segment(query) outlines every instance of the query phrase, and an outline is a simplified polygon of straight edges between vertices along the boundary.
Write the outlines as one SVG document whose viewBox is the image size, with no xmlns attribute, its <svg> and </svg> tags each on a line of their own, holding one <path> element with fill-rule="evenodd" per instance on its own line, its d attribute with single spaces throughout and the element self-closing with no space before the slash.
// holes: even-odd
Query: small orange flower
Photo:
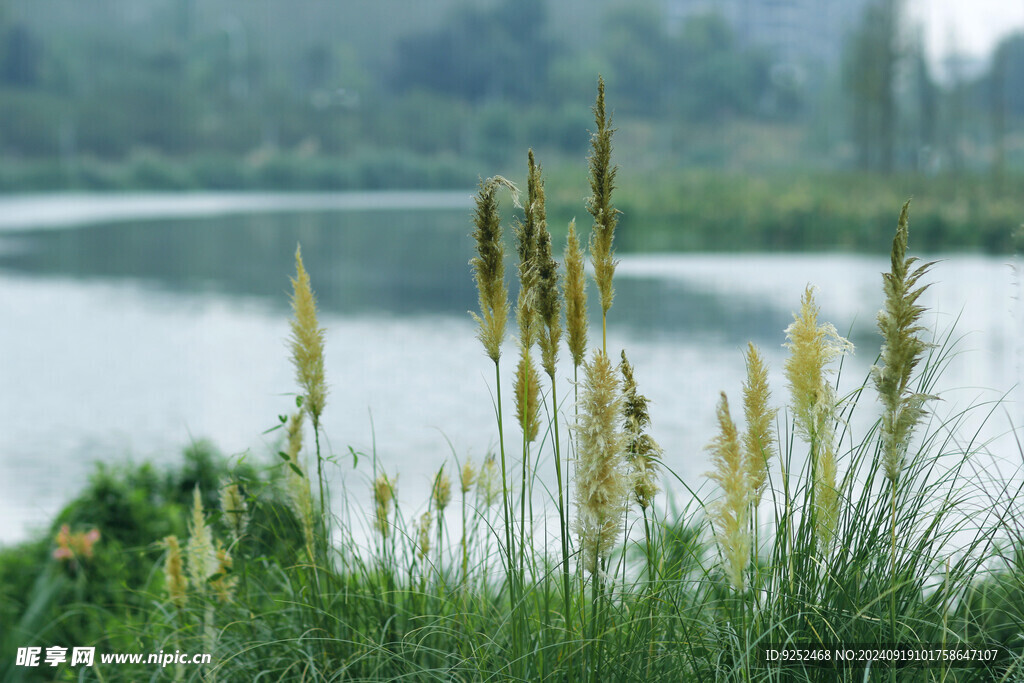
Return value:
<svg viewBox="0 0 1024 683">
<path fill-rule="evenodd" d="M 94 528 L 86 532 L 71 533 L 69 525 L 63 524 L 60 529 L 55 539 L 57 545 L 52 554 L 53 559 L 64 561 L 72 561 L 76 559 L 91 559 L 93 555 L 93 547 L 100 538 L 100 533 L 98 529 Z"/>
</svg>

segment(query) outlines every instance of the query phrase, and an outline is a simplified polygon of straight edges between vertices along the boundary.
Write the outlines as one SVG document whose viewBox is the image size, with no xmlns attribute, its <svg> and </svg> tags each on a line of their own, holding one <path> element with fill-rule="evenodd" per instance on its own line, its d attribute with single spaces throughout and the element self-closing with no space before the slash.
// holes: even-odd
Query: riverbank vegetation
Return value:
<svg viewBox="0 0 1024 683">
<path fill-rule="evenodd" d="M 628 169 L 616 191 L 625 229 L 618 247 L 623 251 L 835 251 L 884 252 L 887 241 L 887 207 L 900 204 L 907 196 L 915 199 L 915 244 L 924 253 L 963 251 L 1009 254 L 1021 248 L 1016 234 L 1024 211 L 1024 195 L 1017 191 L 1024 178 L 1010 175 L 1002 186 L 994 186 L 988 177 L 910 174 L 887 176 L 851 171 L 762 173 L 701 169 Z M 58 162 L 0 162 L 0 191 L 27 193 L 55 189 L 78 192 L 158 191 L 167 192 L 291 190 L 324 192 L 415 188 L 469 190 L 479 179 L 475 171 L 454 159 L 428 159 L 404 153 L 376 154 L 339 158 L 276 155 L 252 163 L 214 157 L 184 162 L 146 154 L 118 164 L 84 159 L 71 176 Z M 564 162 L 547 169 L 548 209 L 555 239 L 565 239 L 567 223 L 581 212 L 583 171 Z M 520 182 L 521 171 L 512 168 L 507 176 Z"/>
<path fill-rule="evenodd" d="M 947 414 L 935 389 L 938 378 L 957 353 L 955 333 L 924 330 L 919 296 L 941 266 L 915 260 L 908 203 L 887 222 L 892 268 L 880 278 L 886 301 L 878 316 L 878 351 L 871 374 L 840 392 L 841 358 L 853 349 L 832 324 L 819 319 L 818 292 L 809 284 L 780 340 L 789 349 L 784 386 L 771 386 L 760 350 L 746 348 L 747 381 L 706 398 L 717 405 L 707 482 L 680 481 L 670 464 L 688 454 L 663 454 L 628 350 L 608 349 L 606 330 L 615 324 L 615 254 L 628 226 L 616 187 L 625 183 L 612 159 L 614 129 L 600 83 L 587 174 L 588 230 L 579 219 L 561 245 L 552 238 L 549 190 L 539 158 L 529 153 L 524 191 L 500 175 L 480 182 L 473 216 L 480 351 L 494 367 L 494 450 L 483 456 L 439 463 L 430 496 L 413 506 L 398 505 L 402 473 L 374 453 L 332 452 L 320 419 L 345 381 L 332 380 L 314 293 L 316 278 L 296 251 L 289 350 L 296 373 L 295 409 L 276 420 L 280 446 L 272 464 L 246 458 L 228 465 L 196 446 L 179 472 L 160 472 L 147 465 L 116 473 L 100 469 L 85 492 L 60 514 L 46 536 L 0 553 L 2 680 L 41 679 L 43 669 L 17 666 L 12 654 L 18 647 L 95 645 L 98 652 L 210 652 L 211 665 L 59 667 L 57 675 L 80 680 L 395 680 L 667 681 L 688 680 L 1016 680 L 1024 663 L 1024 530 L 1018 477 L 1001 478 L 984 464 L 991 456 L 968 424 L 999 411 L 998 403 Z M 836 646 L 882 652 L 979 649 L 996 657 L 989 662 L 937 661 L 896 666 L 881 659 L 862 669 L 820 661 L 783 664 L 764 661 L 766 648 Z M 501 204 L 516 206 L 512 240 L 507 240 Z M 358 508 L 353 487 L 369 489 L 372 507 Z M 878 417 L 861 433 L 852 416 L 866 412 Z M 503 386 L 499 367 L 512 362 L 515 382 Z M 587 329 L 587 307 L 600 312 L 600 328 Z M 339 466 L 349 471 L 340 487 L 329 484 Z M 507 260 L 519 285 L 510 298 Z"/>
</svg>

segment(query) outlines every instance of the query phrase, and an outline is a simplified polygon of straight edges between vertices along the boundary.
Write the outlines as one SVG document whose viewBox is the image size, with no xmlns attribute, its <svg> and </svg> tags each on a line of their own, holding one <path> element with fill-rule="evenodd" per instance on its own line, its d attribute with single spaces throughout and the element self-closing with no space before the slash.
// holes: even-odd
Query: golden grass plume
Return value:
<svg viewBox="0 0 1024 683">
<path fill-rule="evenodd" d="M 896 482 L 903 468 L 907 446 L 914 428 L 925 414 L 924 405 L 932 396 L 912 391 L 909 387 L 911 376 L 929 345 L 918 336 L 924 330 L 918 323 L 925 309 L 916 302 L 929 285 L 918 286 L 919 280 L 934 263 L 925 263 L 914 269 L 917 258 L 906 256 L 909 236 L 908 202 L 902 207 L 891 251 L 891 271 L 883 274 L 885 303 L 876 320 L 883 340 L 879 363 L 872 368 L 871 374 L 883 405 L 881 433 L 885 474 L 890 481 Z"/>
<path fill-rule="evenodd" d="M 839 335 L 832 324 L 818 324 L 819 309 L 814 300 L 813 288 L 808 285 L 802 298 L 801 309 L 786 331 L 790 354 L 785 363 L 785 371 L 790 389 L 793 412 L 797 430 L 810 444 L 818 538 L 824 545 L 830 540 L 838 517 L 838 498 L 836 474 L 836 459 L 833 442 L 836 419 L 836 395 L 829 378 L 834 371 L 828 365 L 843 354 L 852 352 L 854 345 Z"/>
<path fill-rule="evenodd" d="M 575 226 L 575 219 L 569 223 L 567 243 L 564 254 L 565 270 L 564 293 L 567 340 L 574 367 L 578 367 L 584 362 L 586 351 L 588 329 L 584 257 Z"/>
<path fill-rule="evenodd" d="M 432 490 L 432 495 L 433 501 L 438 510 L 440 516 L 450 503 L 452 498 L 451 485 L 451 480 L 443 465 L 442 466 L 435 477 Z"/>
<path fill-rule="evenodd" d="M 187 569 L 190 583 L 196 591 L 205 592 L 207 581 L 216 571 L 216 553 L 211 532 L 206 522 L 200 489 L 198 485 L 194 488 L 192 513 L 189 525 L 190 536 L 186 546 Z"/>
<path fill-rule="evenodd" d="M 223 517 L 226 521 L 232 537 L 236 543 L 244 534 L 249 522 L 248 504 L 237 483 L 232 482 L 223 484 L 220 490 L 220 506 Z"/>
<path fill-rule="evenodd" d="M 475 201 L 474 221 L 475 229 L 472 235 L 476 241 L 477 255 L 471 259 L 470 264 L 478 291 L 480 314 L 470 312 L 479 327 L 478 336 L 488 356 L 497 364 L 501 354 L 501 345 L 504 340 L 509 312 L 508 292 L 504 279 L 504 246 L 497 192 L 502 186 L 513 193 L 513 201 L 517 203 L 518 190 L 512 183 L 500 176 L 495 176 L 481 182 Z"/>
<path fill-rule="evenodd" d="M 533 442 L 538 434 L 540 426 L 540 406 L 539 375 L 527 348 L 521 346 L 521 355 L 516 371 L 514 388 L 515 398 L 516 418 L 523 431 L 525 442 Z"/>
<path fill-rule="evenodd" d="M 292 279 L 293 291 L 291 302 L 294 314 L 291 324 L 291 339 L 292 361 L 296 369 L 297 382 L 304 392 L 303 406 L 309 413 L 315 429 L 317 428 L 325 405 L 327 391 L 324 375 L 324 330 L 318 326 L 315 295 L 312 290 L 309 276 L 304 267 L 301 255 L 301 247 L 297 247 L 295 256 L 296 264 L 296 277 Z"/>
<path fill-rule="evenodd" d="M 167 550 L 165 565 L 165 586 L 170 602 L 179 609 L 183 609 L 186 605 L 188 580 L 184 572 L 183 554 L 177 536 L 169 535 L 164 540 Z"/>
<path fill-rule="evenodd" d="M 313 502 L 310 483 L 300 457 L 303 437 L 302 433 L 305 411 L 299 410 L 289 418 L 286 426 L 287 442 L 287 451 L 286 492 L 289 506 L 301 526 L 305 546 L 308 552 L 312 552 L 313 544 Z"/>
<path fill-rule="evenodd" d="M 374 525 L 382 539 L 386 540 L 390 534 L 391 527 L 390 516 L 395 495 L 395 481 L 389 478 L 386 473 L 381 472 L 373 482 L 373 496 L 375 507 Z"/>
<path fill-rule="evenodd" d="M 726 393 L 722 392 L 716 411 L 719 432 L 707 448 L 711 454 L 711 461 L 715 469 L 707 475 L 720 486 L 724 496 L 711 507 L 711 516 L 730 582 L 737 591 L 742 591 L 744 586 L 744 571 L 748 563 L 751 549 L 748 525 L 751 494 L 750 483 L 741 449 L 736 426 L 731 417 Z"/>
<path fill-rule="evenodd" d="M 626 442 L 620 427 L 623 403 L 617 374 L 605 354 L 597 350 L 591 362 L 584 364 L 584 374 L 579 401 L 579 417 L 575 428 L 577 441 L 576 478 L 576 504 L 577 508 L 576 531 L 579 537 L 584 567 L 594 575 L 598 572 L 617 541 L 631 488 L 629 475 L 624 457 Z"/>
<path fill-rule="evenodd" d="M 490 508 L 497 504 L 502 492 L 501 479 L 497 458 L 494 453 L 489 453 L 482 463 L 476 485 L 477 496 L 485 508 Z"/>
<path fill-rule="evenodd" d="M 605 85 L 603 79 L 599 77 L 597 98 L 593 109 L 595 117 L 596 130 L 591 137 L 591 153 L 588 159 L 591 194 L 586 204 L 588 212 L 593 216 L 594 222 L 590 243 L 590 249 L 603 317 L 613 304 L 614 292 L 612 282 L 617 262 L 614 258 L 613 239 L 618 220 L 619 211 L 613 207 L 611 200 L 617 168 L 611 164 L 612 141 L 614 130 L 611 126 L 611 118 L 605 111 Z"/>
<path fill-rule="evenodd" d="M 471 491 L 476 478 L 477 472 L 472 460 L 467 460 L 460 469 L 460 490 L 464 497 L 466 495 Z"/>
<path fill-rule="evenodd" d="M 772 426 L 778 411 L 769 406 L 771 395 L 768 383 L 768 370 L 760 352 L 752 343 L 748 343 L 746 358 L 747 376 L 743 386 L 743 405 L 747 428 L 743 438 L 749 484 L 753 497 L 753 506 L 759 505 L 767 484 L 767 470 L 769 462 L 776 454 L 775 442 Z"/>
<path fill-rule="evenodd" d="M 657 482 L 659 471 L 658 459 L 661 455 L 661 448 L 647 432 L 650 422 L 647 398 L 638 392 L 633 369 L 629 363 L 625 351 L 622 351 L 620 368 L 623 377 L 624 415 L 624 429 L 627 441 L 626 456 L 632 475 L 634 499 L 643 511 L 647 509 L 660 489 Z"/>
</svg>

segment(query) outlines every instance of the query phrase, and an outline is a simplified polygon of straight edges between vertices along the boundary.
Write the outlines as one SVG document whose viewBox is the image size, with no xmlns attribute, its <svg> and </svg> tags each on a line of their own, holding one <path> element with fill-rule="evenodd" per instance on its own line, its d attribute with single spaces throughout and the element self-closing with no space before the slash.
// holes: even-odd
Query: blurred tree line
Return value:
<svg viewBox="0 0 1024 683">
<path fill-rule="evenodd" d="M 505 0 L 442 0 L 424 5 L 403 0 L 275 3 L 264 0 L 95 0 L 86 7 L 49 0 L 0 0 L 0 164 L 15 165 L 40 160 L 56 163 L 52 179 L 43 172 L 36 184 L 58 184 L 91 172 L 102 186 L 104 164 L 132 163 L 136 179 L 219 187 L 245 185 L 247 173 L 281 186 L 375 186 L 401 183 L 462 184 L 514 162 L 528 145 L 542 149 L 548 159 L 585 154 L 595 76 L 604 73 L 618 121 L 630 120 L 632 155 L 651 164 L 732 166 L 751 162 L 750 140 L 796 140 L 785 150 L 787 165 L 922 171 L 990 169 L 997 175 L 1024 162 L 1020 123 L 1024 117 L 1024 33 L 1005 38 L 981 72 L 940 80 L 934 74 L 900 0 L 867 0 L 834 65 L 785 63 L 770 49 L 743 39 L 726 17 L 714 12 L 669 13 L 672 2 Z M 176 180 L 164 161 L 188 159 L 194 178 Z M 347 160 L 335 168 L 316 159 Z"/>
</svg>

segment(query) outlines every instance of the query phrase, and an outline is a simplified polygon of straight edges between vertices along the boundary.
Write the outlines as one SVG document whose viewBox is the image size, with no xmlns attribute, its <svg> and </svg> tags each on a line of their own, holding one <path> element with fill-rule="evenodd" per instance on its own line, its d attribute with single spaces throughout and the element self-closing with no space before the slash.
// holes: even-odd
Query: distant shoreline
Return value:
<svg viewBox="0 0 1024 683">
<path fill-rule="evenodd" d="M 297 192 L 291 193 L 251 191 L 239 192 L 212 192 L 46 193 L 0 196 L 0 232 L 9 231 L 79 227 L 112 222 L 169 218 L 186 218 L 261 213 L 281 211 L 295 212 L 306 211 L 461 210 L 472 208 L 473 189 L 461 191 L 394 191 Z"/>
</svg>

